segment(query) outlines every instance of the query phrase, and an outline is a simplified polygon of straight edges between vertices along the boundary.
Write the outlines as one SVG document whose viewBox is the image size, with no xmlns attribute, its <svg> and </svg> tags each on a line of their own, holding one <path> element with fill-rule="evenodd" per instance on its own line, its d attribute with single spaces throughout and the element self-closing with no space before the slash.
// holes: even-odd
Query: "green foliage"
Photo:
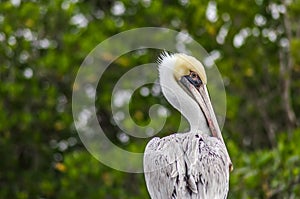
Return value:
<svg viewBox="0 0 300 199">
<path fill-rule="evenodd" d="M 293 135 L 290 139 L 286 134 L 283 134 L 279 137 L 277 147 L 271 150 L 258 150 L 254 152 L 245 153 L 240 151 L 234 143 L 230 142 L 228 145 L 231 150 L 233 159 L 237 168 L 233 172 L 231 176 L 231 189 L 229 198 L 288 198 L 292 197 L 297 198 L 300 190 L 300 155 L 299 157 L 300 151 L 298 146 L 300 139 L 300 129 L 294 131 Z"/>
<path fill-rule="evenodd" d="M 57 194 L 58 198 L 101 198 L 122 198 L 127 199 L 143 198 L 147 193 L 142 174 L 126 174 L 122 172 L 114 171 L 114 172 L 109 168 L 102 165 L 93 157 L 89 153 L 83 152 L 75 152 L 66 156 L 65 157 L 64 165 L 62 172 L 60 180 L 61 187 L 59 192 Z"/>
<path fill-rule="evenodd" d="M 188 33 L 210 53 L 216 52 L 220 55 L 215 61 L 224 79 L 227 93 L 227 110 L 226 121 L 223 133 L 235 167 L 231 177 L 229 198 L 298 198 L 300 194 L 299 180 L 300 172 L 300 153 L 298 145 L 300 141 L 299 118 L 300 108 L 300 74 L 299 1 L 275 1 L 267 0 L 245 1 L 227 0 L 211 1 L 181 0 L 177 1 L 115 0 L 86 1 L 82 0 L 24 1 L 12 0 L 0 2 L 0 153 L 2 159 L 0 165 L 0 198 L 14 198 L 18 199 L 35 198 L 148 198 L 147 192 L 142 174 L 129 174 L 116 171 L 103 165 L 91 156 L 82 145 L 74 126 L 71 107 L 73 83 L 80 65 L 88 53 L 100 42 L 113 35 L 129 29 L 147 26 L 164 27 Z M 99 83 L 96 103 L 98 115 L 110 140 L 121 147 L 130 151 L 142 152 L 147 141 L 130 137 L 126 143 L 117 138 L 121 130 L 112 122 L 110 99 L 112 88 L 121 76 L 134 66 L 155 61 L 159 51 L 148 50 L 143 53 L 132 52 L 121 57 L 112 64 Z M 130 104 L 132 117 L 137 124 L 146 125 L 149 121 L 148 111 L 150 106 L 157 103 L 166 107 L 170 113 L 160 136 L 166 135 L 178 128 L 180 114 L 169 105 L 161 95 L 145 97 L 136 92 Z M 216 15 L 208 17 L 208 5 L 216 6 Z M 113 11 L 115 5 L 124 5 L 124 12 L 118 13 Z M 146 85 L 150 90 L 153 85 Z M 133 125 L 128 121 L 128 126 Z"/>
</svg>

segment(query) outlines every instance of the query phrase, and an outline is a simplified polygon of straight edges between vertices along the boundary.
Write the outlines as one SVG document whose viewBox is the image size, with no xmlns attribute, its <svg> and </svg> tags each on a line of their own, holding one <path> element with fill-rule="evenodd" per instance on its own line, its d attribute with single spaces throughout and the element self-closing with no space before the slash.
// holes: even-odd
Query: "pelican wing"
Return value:
<svg viewBox="0 0 300 199">
<path fill-rule="evenodd" d="M 149 193 L 152 199 L 219 199 L 223 199 L 227 197 L 229 186 L 229 163 L 226 157 L 226 149 L 223 143 L 216 138 L 208 136 L 199 132 L 193 133 L 175 134 L 162 138 L 155 138 L 150 141 L 145 149 L 144 162 L 145 179 Z"/>
</svg>

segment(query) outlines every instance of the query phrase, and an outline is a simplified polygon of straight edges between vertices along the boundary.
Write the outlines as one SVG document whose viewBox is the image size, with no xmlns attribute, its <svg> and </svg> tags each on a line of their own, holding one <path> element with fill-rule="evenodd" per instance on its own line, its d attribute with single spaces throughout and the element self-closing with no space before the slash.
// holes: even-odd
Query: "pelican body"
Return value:
<svg viewBox="0 0 300 199">
<path fill-rule="evenodd" d="M 152 199 L 222 199 L 227 198 L 229 187 L 229 173 L 233 167 L 216 119 L 210 100 L 206 86 L 207 80 L 206 74 L 203 66 L 196 58 L 183 54 L 174 54 L 162 53 L 158 61 L 160 84 L 164 95 L 170 104 L 180 111 L 190 124 L 190 131 L 185 133 L 176 133 L 163 138 L 154 137 L 146 146 L 144 157 L 144 168 L 146 184 L 150 195 Z"/>
</svg>

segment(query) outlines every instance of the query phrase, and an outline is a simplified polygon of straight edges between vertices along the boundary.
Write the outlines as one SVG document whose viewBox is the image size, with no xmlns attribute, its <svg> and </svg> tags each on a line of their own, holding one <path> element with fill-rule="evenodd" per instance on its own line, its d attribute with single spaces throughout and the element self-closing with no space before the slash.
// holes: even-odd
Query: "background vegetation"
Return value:
<svg viewBox="0 0 300 199">
<path fill-rule="evenodd" d="M 83 146 L 74 127 L 71 106 L 72 87 L 77 71 L 85 56 L 100 42 L 113 35 L 128 29 L 147 26 L 164 27 L 188 33 L 211 54 L 215 55 L 215 61 L 223 77 L 227 93 L 227 114 L 223 134 L 236 169 L 231 174 L 229 198 L 300 198 L 300 131 L 299 127 L 300 107 L 300 0 L 262 0 L 248 1 L 226 0 L 212 1 L 180 0 L 126 0 L 122 1 L 108 0 L 54 0 L 50 1 L 34 0 L 13 0 L 0 2 L 0 152 L 1 156 L 0 171 L 0 198 L 102 198 L 106 199 L 117 198 L 149 198 L 142 174 L 123 173 L 104 166 L 92 157 Z M 119 77 L 135 65 L 153 62 L 159 52 L 150 50 L 138 56 L 126 56 L 114 64 L 100 83 L 101 93 L 97 93 L 99 121 L 103 125 L 110 139 L 124 149 L 142 152 L 148 139 L 141 140 L 130 137 L 120 139 L 121 130 L 112 123 L 110 105 L 110 96 L 112 87 Z M 171 113 L 160 137 L 176 129 L 180 114 L 166 103 L 161 95 L 144 97 L 137 92 L 132 108 L 132 116 L 136 122 L 142 124 L 148 122 L 147 105 L 159 101 L 167 107 Z"/>
</svg>

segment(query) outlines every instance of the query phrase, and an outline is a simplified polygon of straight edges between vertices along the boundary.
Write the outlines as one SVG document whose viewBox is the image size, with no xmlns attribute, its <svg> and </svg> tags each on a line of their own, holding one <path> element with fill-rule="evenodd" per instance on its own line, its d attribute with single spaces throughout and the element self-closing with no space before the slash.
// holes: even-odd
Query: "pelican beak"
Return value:
<svg viewBox="0 0 300 199">
<path fill-rule="evenodd" d="M 180 81 L 186 88 L 190 93 L 196 101 L 200 107 L 202 111 L 205 116 L 208 126 L 211 132 L 212 136 L 220 140 L 224 145 L 226 149 L 226 155 L 228 159 L 229 163 L 229 170 L 231 171 L 233 170 L 233 166 L 224 141 L 221 132 L 214 112 L 207 89 L 205 84 L 201 84 L 198 86 L 193 85 L 184 75 L 180 80 Z"/>
</svg>

